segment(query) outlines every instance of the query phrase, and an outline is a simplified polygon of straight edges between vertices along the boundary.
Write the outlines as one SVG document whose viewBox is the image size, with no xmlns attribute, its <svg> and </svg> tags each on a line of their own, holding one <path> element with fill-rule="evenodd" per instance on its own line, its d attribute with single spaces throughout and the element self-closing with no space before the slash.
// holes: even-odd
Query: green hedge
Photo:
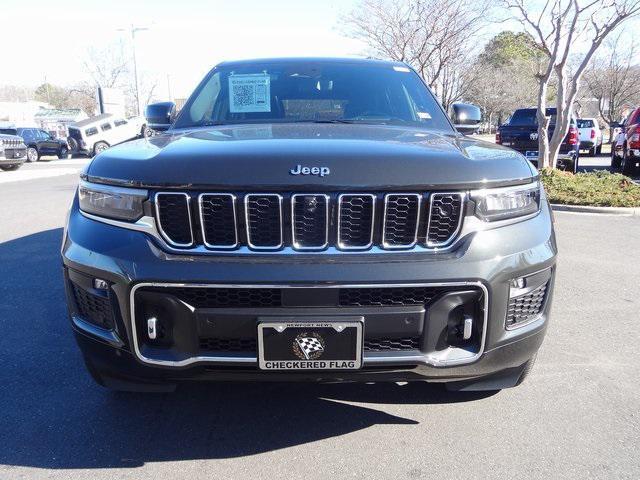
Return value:
<svg viewBox="0 0 640 480">
<path fill-rule="evenodd" d="M 635 184 L 627 177 L 620 174 L 613 174 L 607 171 L 600 171 L 574 174 L 553 169 L 544 169 L 539 173 L 551 203 L 578 205 L 624 207 L 640 207 L 640 185 Z"/>
</svg>

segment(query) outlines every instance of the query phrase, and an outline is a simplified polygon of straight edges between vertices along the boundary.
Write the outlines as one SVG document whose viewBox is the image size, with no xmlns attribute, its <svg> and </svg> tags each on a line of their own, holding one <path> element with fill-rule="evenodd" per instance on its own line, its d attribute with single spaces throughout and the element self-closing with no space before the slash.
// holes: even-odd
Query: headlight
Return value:
<svg viewBox="0 0 640 480">
<path fill-rule="evenodd" d="M 476 202 L 476 216 L 485 221 L 494 221 L 510 219 L 537 213 L 540 208 L 541 187 L 539 181 L 528 185 L 502 188 L 478 190 L 471 192 L 471 198 Z"/>
<path fill-rule="evenodd" d="M 84 212 L 104 217 L 122 220 L 134 221 L 140 218 L 143 214 L 143 202 L 148 198 L 148 193 L 146 190 L 111 186 L 90 183 L 83 181 L 80 184 L 78 192 L 80 209 Z"/>
</svg>

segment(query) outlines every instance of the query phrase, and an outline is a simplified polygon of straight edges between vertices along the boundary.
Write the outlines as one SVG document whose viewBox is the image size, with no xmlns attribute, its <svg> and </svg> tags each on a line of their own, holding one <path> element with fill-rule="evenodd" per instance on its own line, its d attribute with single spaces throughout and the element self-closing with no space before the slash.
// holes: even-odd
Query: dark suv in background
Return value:
<svg viewBox="0 0 640 480">
<path fill-rule="evenodd" d="M 521 153 L 538 168 L 538 131 L 537 108 L 523 108 L 515 110 L 507 122 L 499 127 L 496 136 L 496 143 L 513 149 Z M 571 117 L 569 131 L 561 145 L 558 157 L 558 167 L 562 169 L 576 173 L 578 169 L 580 142 L 576 119 Z M 550 117 L 550 122 L 548 134 L 550 139 L 555 129 L 556 108 L 546 108 L 546 116 Z"/>
<path fill-rule="evenodd" d="M 41 156 L 47 155 L 56 156 L 60 159 L 68 158 L 69 149 L 66 140 L 56 138 L 44 130 L 36 128 L 17 128 L 13 129 L 0 129 L 0 133 L 21 136 L 27 147 L 27 161 L 32 162 L 40 161 Z"/>
<path fill-rule="evenodd" d="M 115 146 L 97 155 L 84 169 L 61 245 L 70 322 L 90 373 L 98 383 L 118 390 L 172 390 L 180 380 L 369 381 L 444 381 L 449 389 L 492 390 L 519 385 L 531 369 L 548 325 L 555 274 L 556 244 L 550 207 L 536 170 L 516 151 L 459 134 L 476 128 L 481 120 L 478 107 L 454 105 L 453 124 L 417 73 L 404 63 L 357 59 L 273 59 L 222 63 L 209 72 L 176 118 L 172 102 L 147 106 L 148 125 L 161 134 Z"/>
</svg>

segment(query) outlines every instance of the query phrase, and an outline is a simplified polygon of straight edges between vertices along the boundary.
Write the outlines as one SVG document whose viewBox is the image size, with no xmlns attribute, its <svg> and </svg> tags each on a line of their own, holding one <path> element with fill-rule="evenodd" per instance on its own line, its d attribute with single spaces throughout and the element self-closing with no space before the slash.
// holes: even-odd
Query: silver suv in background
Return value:
<svg viewBox="0 0 640 480">
<path fill-rule="evenodd" d="M 27 155 L 27 148 L 21 137 L 14 135 L 0 134 L 0 169 L 6 171 L 17 170 L 25 162 Z"/>
</svg>

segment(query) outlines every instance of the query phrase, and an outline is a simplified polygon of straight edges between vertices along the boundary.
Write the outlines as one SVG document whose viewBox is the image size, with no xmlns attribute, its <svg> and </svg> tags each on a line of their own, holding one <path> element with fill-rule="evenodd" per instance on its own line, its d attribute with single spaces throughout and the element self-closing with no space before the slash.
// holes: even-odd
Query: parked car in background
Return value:
<svg viewBox="0 0 640 480">
<path fill-rule="evenodd" d="M 620 169 L 623 174 L 630 176 L 637 175 L 640 171 L 640 107 L 632 111 L 623 124 L 621 125 L 622 129 L 616 140 L 616 144 L 612 146 L 612 152 L 615 150 L 616 154 L 612 153 L 612 165 L 612 169 Z"/>
<path fill-rule="evenodd" d="M 10 129 L 0 129 L 0 133 L 12 135 L 16 135 L 22 138 L 27 148 L 27 161 L 32 162 L 39 161 L 43 155 L 51 155 L 56 156 L 61 159 L 68 157 L 69 149 L 66 140 L 53 137 L 50 133 L 38 128 L 14 128 Z"/>
<path fill-rule="evenodd" d="M 537 108 L 516 109 L 507 122 L 499 127 L 496 136 L 496 143 L 512 148 L 521 153 L 538 168 L 538 124 L 536 116 Z M 571 117 L 569 131 L 561 145 L 558 160 L 558 168 L 577 173 L 579 158 L 579 137 L 576 119 Z M 556 108 L 546 108 L 546 115 L 550 117 L 549 139 L 555 130 Z"/>
<path fill-rule="evenodd" d="M 14 134 L 4 134 L 0 133 L 0 169 L 7 171 L 17 170 L 25 162 L 27 154 L 26 155 L 27 148 L 22 139 L 22 138 Z"/>
<path fill-rule="evenodd" d="M 599 125 L 597 119 L 593 118 L 584 118 L 580 119 L 577 119 L 577 126 L 579 133 L 580 149 L 589 151 L 589 155 L 593 156 L 601 153 L 603 139 L 603 135 Z"/>
<path fill-rule="evenodd" d="M 69 135 L 68 141 L 72 154 L 97 155 L 111 146 L 144 136 L 148 133 L 146 122 L 142 117 L 134 117 L 127 119 L 111 114 L 102 114 L 97 116 L 78 122 L 68 127 Z"/>
</svg>

